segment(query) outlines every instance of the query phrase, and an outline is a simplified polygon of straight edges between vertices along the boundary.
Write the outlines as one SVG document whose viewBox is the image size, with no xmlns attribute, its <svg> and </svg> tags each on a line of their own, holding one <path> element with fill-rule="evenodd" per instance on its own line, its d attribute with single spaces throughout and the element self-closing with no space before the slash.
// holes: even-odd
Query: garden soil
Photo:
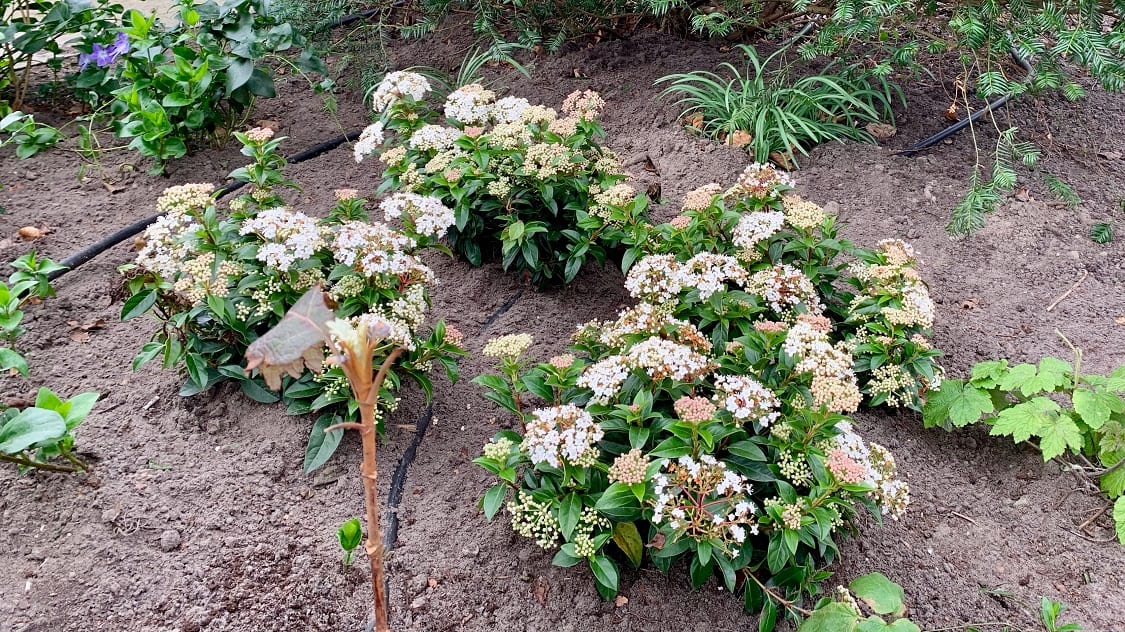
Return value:
<svg viewBox="0 0 1125 632">
<path fill-rule="evenodd" d="M 0 632 L 135 631 L 334 631 L 363 629 L 370 614 L 366 563 L 343 569 L 334 531 L 343 520 L 363 514 L 359 440 L 349 436 L 329 465 L 309 476 L 300 471 L 311 419 L 253 402 L 228 387 L 187 399 L 177 397 L 181 377 L 152 365 L 131 372 L 130 359 L 157 327 L 153 320 L 120 321 L 119 267 L 134 256 L 133 244 L 125 242 L 57 281 L 58 297 L 28 308 L 22 347 L 32 368 L 31 378 L 4 377 L 0 392 L 9 403 L 30 398 L 41 384 L 67 395 L 96 390 L 103 398 L 78 433 L 79 450 L 95 465 L 91 475 L 0 472 Z M 954 75 L 904 80 L 911 107 L 897 115 L 897 134 L 880 145 L 830 144 L 815 149 L 796 174 L 800 193 L 839 214 L 844 236 L 866 246 L 894 236 L 914 242 L 939 308 L 935 337 L 950 375 L 963 375 L 974 362 L 1000 356 L 1023 362 L 1071 354 L 1061 335 L 1084 351 L 1083 369 L 1105 372 L 1125 362 L 1125 236 L 1103 247 L 1086 237 L 1092 223 L 1112 220 L 1125 233 L 1124 99 L 1095 90 L 1083 103 L 1020 100 L 997 118 L 1019 127 L 1045 150 L 1041 166 L 1072 184 L 1083 201 L 1073 209 L 1056 202 L 1032 172 L 973 237 L 952 240 L 944 229 L 975 158 L 972 140 L 964 133 L 912 159 L 893 153 L 943 127 Z M 563 350 L 577 323 L 610 318 L 629 302 L 618 270 L 589 267 L 569 289 L 537 293 L 501 270 L 435 257 L 434 315 L 466 331 L 470 356 L 461 362 L 462 382 L 437 378 L 430 425 L 405 482 L 398 535 L 387 563 L 394 630 L 691 630 L 726 632 L 756 627 L 738 599 L 713 583 L 691 592 L 683 567 L 665 576 L 649 567 L 623 574 L 618 602 L 599 600 L 588 568 L 552 568 L 551 555 L 513 533 L 503 519 L 487 522 L 475 503 L 493 481 L 470 461 L 497 430 L 514 424 L 466 379 L 492 368 L 478 353 L 489 336 L 530 331 L 540 359 Z M 893 449 L 914 501 L 904 518 L 881 526 L 868 519 L 844 545 L 830 585 L 876 570 L 903 584 L 914 620 L 926 628 L 955 629 L 992 622 L 1033 631 L 1041 595 L 1068 603 L 1067 617 L 1091 632 L 1125 631 L 1125 548 L 1114 542 L 1105 502 L 1082 476 L 983 430 L 923 430 L 918 415 L 877 411 L 858 416 L 864 435 Z M 671 218 L 686 192 L 708 181 L 730 183 L 748 162 L 744 152 L 690 135 L 652 84 L 660 76 L 737 60 L 737 51 L 649 33 L 533 59 L 531 78 L 493 68 L 490 77 L 519 95 L 555 105 L 574 89 L 597 89 L 606 99 L 607 144 L 623 157 L 638 189 L 661 193 L 655 219 Z M 219 181 L 245 161 L 235 148 L 203 148 L 172 166 L 169 178 L 150 177 L 130 153 L 109 153 L 80 179 L 72 143 L 25 162 L 0 149 L 1 258 L 8 261 L 32 248 L 58 259 L 151 212 L 162 188 L 183 182 Z M 278 99 L 262 102 L 254 118 L 275 121 L 293 153 L 367 121 L 358 91 L 340 95 L 339 123 L 297 80 L 287 80 Z M 305 212 L 325 212 L 336 188 L 376 189 L 373 160 L 357 166 L 346 146 L 287 170 L 304 187 L 292 204 Z M 426 405 L 416 388 L 406 388 L 381 448 L 381 494 Z M 424 63 L 452 69 L 470 42 L 461 30 L 444 30 L 434 39 L 391 48 L 398 67 Z M 44 228 L 44 237 L 28 244 L 15 234 L 22 225 Z M 986 121 L 980 135 L 982 153 L 994 138 Z M 489 317 L 515 298 L 510 309 L 488 324 Z"/>
</svg>

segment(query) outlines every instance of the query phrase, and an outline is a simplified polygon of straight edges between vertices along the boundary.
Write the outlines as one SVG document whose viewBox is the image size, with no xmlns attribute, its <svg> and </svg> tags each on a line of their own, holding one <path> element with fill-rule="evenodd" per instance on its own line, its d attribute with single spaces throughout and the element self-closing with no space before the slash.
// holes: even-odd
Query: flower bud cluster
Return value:
<svg viewBox="0 0 1125 632">
<path fill-rule="evenodd" d="M 588 467 L 597 461 L 598 451 L 596 444 L 604 435 L 601 426 L 595 422 L 589 412 L 572 404 L 534 410 L 530 420 L 526 423 L 524 439 L 521 448 L 534 464 L 545 463 L 553 467 L 561 467 L 563 459 L 573 465 Z"/>
<path fill-rule="evenodd" d="M 859 468 L 863 469 L 861 482 L 874 488 L 868 494 L 881 508 L 883 514 L 888 515 L 897 520 L 902 514 L 909 503 L 909 488 L 906 483 L 896 478 L 896 468 L 893 456 L 887 449 L 880 445 L 866 442 L 856 433 L 849 422 L 839 422 L 836 427 L 841 433 L 834 438 L 834 446 L 832 450 L 838 451 L 837 461 L 842 464 L 839 468 L 853 483 L 859 477 Z M 839 474 L 832 472 L 842 481 L 846 480 Z M 852 464 L 845 464 L 848 460 Z"/>
<path fill-rule="evenodd" d="M 677 538 L 686 537 L 699 541 L 715 540 L 732 545 L 742 545 L 748 532 L 757 535 L 758 528 L 755 518 L 757 508 L 750 499 L 752 487 L 744 477 L 727 469 L 726 464 L 704 453 L 696 460 L 688 456 L 667 462 L 653 480 L 656 497 L 651 523 L 670 528 Z"/>
</svg>

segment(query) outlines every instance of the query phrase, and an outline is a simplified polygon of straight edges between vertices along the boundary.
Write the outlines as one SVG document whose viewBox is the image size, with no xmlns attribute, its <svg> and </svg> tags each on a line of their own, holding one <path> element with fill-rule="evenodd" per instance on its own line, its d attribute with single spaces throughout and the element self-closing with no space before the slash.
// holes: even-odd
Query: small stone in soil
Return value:
<svg viewBox="0 0 1125 632">
<path fill-rule="evenodd" d="M 178 531 L 171 529 L 167 529 L 162 532 L 159 543 L 162 551 L 167 552 L 171 552 L 177 550 L 181 544 L 181 536 Z"/>
</svg>

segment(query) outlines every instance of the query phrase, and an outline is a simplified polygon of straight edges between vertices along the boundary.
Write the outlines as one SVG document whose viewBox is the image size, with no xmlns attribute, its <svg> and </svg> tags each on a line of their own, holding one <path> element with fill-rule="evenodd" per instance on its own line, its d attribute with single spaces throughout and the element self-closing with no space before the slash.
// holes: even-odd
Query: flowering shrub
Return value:
<svg viewBox="0 0 1125 632">
<path fill-rule="evenodd" d="M 627 184 L 617 156 L 596 142 L 605 135 L 596 117 L 605 103 L 598 94 L 589 90 L 568 95 L 560 112 L 517 97 L 496 98 L 495 93 L 475 83 L 454 90 L 437 109 L 425 100 L 432 90 L 428 79 L 412 72 L 389 73 L 372 94 L 373 106 L 383 119 L 369 128 L 355 148 L 357 162 L 374 153 L 385 166 L 382 190 L 403 191 L 437 198 L 454 211 L 455 222 L 446 235 L 454 250 L 474 265 L 499 258 L 505 268 L 525 273 L 538 285 L 571 282 L 589 257 L 601 262 L 624 237 L 623 227 L 634 222 L 644 213 L 645 201 Z"/>
<path fill-rule="evenodd" d="M 222 218 L 210 185 L 190 184 L 167 188 L 156 204 L 165 214 L 146 230 L 135 264 L 125 267 L 132 296 L 123 307 L 124 320 L 152 311 L 164 324 L 133 361 L 134 369 L 160 355 L 166 368 L 183 366 L 188 376 L 181 395 L 198 393 L 228 379 L 238 380 L 244 393 L 261 402 L 275 402 L 280 397 L 264 388 L 261 375 L 244 376 L 240 362 L 248 345 L 278 323 L 304 292 L 317 285 L 324 286 L 342 318 L 364 318 L 375 315 L 391 324 L 377 355 L 401 346 L 405 352 L 380 395 L 381 410 L 393 409 L 401 375 L 408 375 L 430 392 L 427 372 L 433 360 L 440 361 L 453 379 L 457 374 L 453 356 L 459 354 L 460 333 L 439 323 L 427 332 L 425 325 L 429 287 L 436 281 L 432 272 L 416 255 L 453 221 L 449 210 L 430 198 L 397 193 L 380 203 L 386 217 L 403 219 L 402 229 L 367 219 L 366 203 L 352 190 L 336 191 L 337 205 L 322 219 L 285 207 L 278 191 L 287 184 L 278 171 L 284 161 L 276 154 L 279 143 L 270 130 L 258 128 L 237 136 L 254 162 L 231 175 L 251 183 L 250 192 L 229 202 L 229 215 Z M 324 412 L 314 429 L 306 466 L 309 470 L 325 461 L 339 441 L 339 433 L 327 439 L 323 429 L 356 412 L 343 371 L 333 365 L 318 374 L 296 370 L 279 395 L 293 413 Z"/>
<path fill-rule="evenodd" d="M 503 480 L 488 491 L 481 504 L 490 520 L 506 504 L 515 531 L 556 552 L 553 563 L 567 567 L 586 561 L 604 598 L 617 592 L 619 560 L 638 567 L 646 556 L 662 571 L 684 559 L 695 587 L 716 575 L 729 591 L 741 583 L 748 609 L 761 612 L 764 629 L 771 629 L 781 606 L 788 610 L 828 575 L 821 568 L 837 555 L 836 535 L 853 521 L 860 504 L 879 516 L 899 517 L 909 502 L 908 487 L 896 478 L 894 457 L 883 447 L 863 440 L 847 416 L 863 402 L 917 407 L 936 379 L 935 352 L 923 341 L 934 314 L 909 245 L 885 240 L 876 251 L 861 250 L 836 237 L 835 221 L 819 207 L 792 194 L 787 175 L 755 163 L 729 189 L 709 184 L 686 196 L 683 214 L 662 225 L 631 225 L 625 244 L 626 289 L 639 301 L 612 321 L 586 323 L 575 333 L 573 352 L 539 364 L 523 358 L 532 341 L 526 335 L 497 338 L 484 351 L 499 361 L 501 374 L 477 377 L 488 397 L 520 420 L 519 432 L 499 432 L 475 462 Z M 893 384 L 879 368 L 896 366 Z"/>
<path fill-rule="evenodd" d="M 934 359 L 941 354 L 927 340 L 934 317 L 934 305 L 916 267 L 920 263 L 911 247 L 898 240 L 883 240 L 875 250 L 861 249 L 838 237 L 835 218 L 813 203 L 793 194 L 790 176 L 767 165 L 752 164 L 729 189 L 716 184 L 706 184 L 685 196 L 682 213 L 667 223 L 649 227 L 639 226 L 627 238 L 630 248 L 624 259 L 629 268 L 625 286 L 635 298 L 662 306 L 677 317 L 697 324 L 712 343 L 720 348 L 765 329 L 785 329 L 805 315 L 825 334 L 824 340 L 793 341 L 787 351 L 792 353 L 801 345 L 834 346 L 840 362 L 855 370 L 857 384 L 871 405 L 887 404 L 920 410 L 925 393 L 940 384 L 941 370 Z M 853 412 L 861 400 L 850 386 L 846 405 L 839 412 Z"/>
</svg>

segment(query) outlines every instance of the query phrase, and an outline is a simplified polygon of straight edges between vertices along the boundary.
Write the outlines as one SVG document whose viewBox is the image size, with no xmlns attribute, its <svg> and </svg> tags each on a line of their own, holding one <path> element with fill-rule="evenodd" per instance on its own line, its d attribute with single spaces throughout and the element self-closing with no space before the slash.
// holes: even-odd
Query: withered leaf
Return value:
<svg viewBox="0 0 1125 632">
<path fill-rule="evenodd" d="M 541 605 L 545 605 L 550 588 L 550 585 L 545 577 L 541 576 L 538 576 L 535 581 L 533 590 L 535 598 Z"/>
<path fill-rule="evenodd" d="M 318 286 L 306 292 L 275 327 L 249 345 L 246 352 L 247 365 L 245 371 L 248 376 L 253 369 L 258 369 L 270 389 L 279 390 L 281 386 L 281 376 L 286 373 L 295 378 L 300 378 L 305 367 L 315 372 L 320 371 L 324 358 L 324 346 L 327 335 L 326 324 L 335 319 L 335 315 L 328 307 L 323 290 Z"/>
</svg>

